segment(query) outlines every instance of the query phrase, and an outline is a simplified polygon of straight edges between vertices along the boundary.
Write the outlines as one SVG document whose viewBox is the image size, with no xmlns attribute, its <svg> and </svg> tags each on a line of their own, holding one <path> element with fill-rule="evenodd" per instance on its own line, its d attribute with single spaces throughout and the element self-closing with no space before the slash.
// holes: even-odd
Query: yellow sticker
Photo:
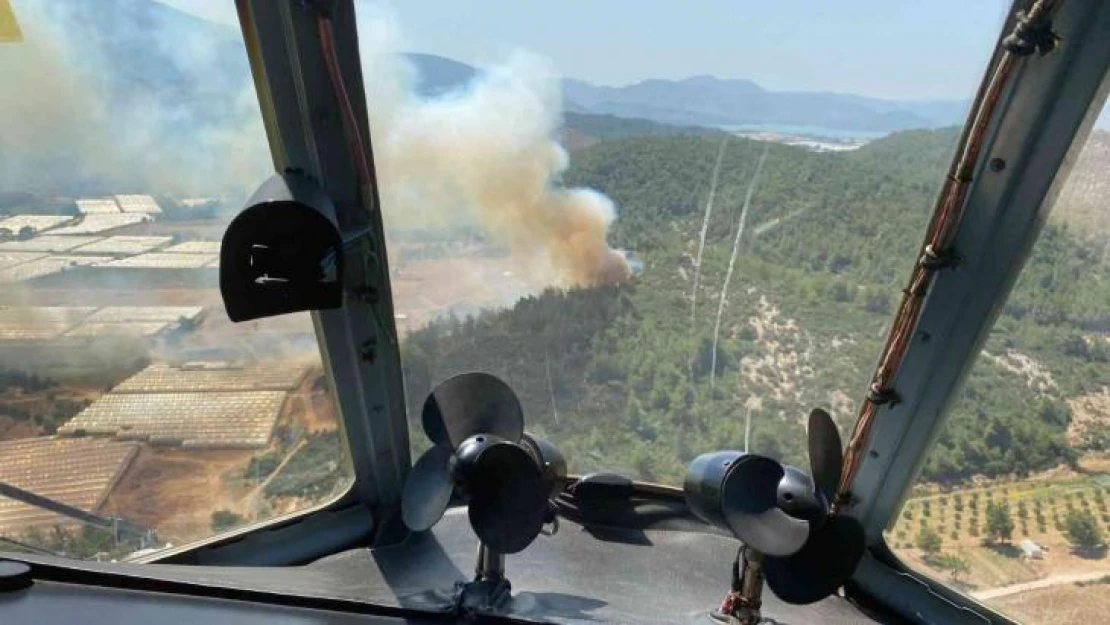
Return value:
<svg viewBox="0 0 1110 625">
<path fill-rule="evenodd" d="M 0 0 L 0 43 L 11 42 L 18 42 L 22 41 L 22 34 L 9 0 Z"/>
</svg>

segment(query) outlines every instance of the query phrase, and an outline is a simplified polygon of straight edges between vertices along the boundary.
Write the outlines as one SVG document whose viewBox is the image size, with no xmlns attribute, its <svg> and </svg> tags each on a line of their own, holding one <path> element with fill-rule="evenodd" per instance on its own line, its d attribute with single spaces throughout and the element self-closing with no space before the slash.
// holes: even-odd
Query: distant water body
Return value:
<svg viewBox="0 0 1110 625">
<path fill-rule="evenodd" d="M 850 130 L 808 125 L 776 124 L 742 124 L 740 125 L 723 125 L 718 128 L 731 132 L 769 132 L 792 135 L 849 140 L 872 140 L 887 136 L 890 132 L 878 131 L 872 131 Z"/>
</svg>

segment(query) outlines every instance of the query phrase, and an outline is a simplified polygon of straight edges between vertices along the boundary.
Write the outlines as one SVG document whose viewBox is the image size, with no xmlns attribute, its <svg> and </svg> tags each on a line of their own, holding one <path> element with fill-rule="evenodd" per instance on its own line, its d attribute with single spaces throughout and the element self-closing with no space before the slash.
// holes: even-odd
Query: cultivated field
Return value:
<svg viewBox="0 0 1110 625">
<path fill-rule="evenodd" d="M 1064 523 L 1071 510 L 1089 511 L 1105 536 L 1110 534 L 1110 492 L 1105 475 L 1079 474 L 1058 470 L 1029 480 L 991 483 L 946 492 L 922 488 L 906 503 L 899 518 L 887 534 L 887 541 L 911 567 L 953 586 L 1025 623 L 1100 622 L 1107 609 L 1108 585 L 1088 583 L 1110 573 L 1110 561 L 1105 550 L 1079 553 L 1070 546 Z M 988 546 L 983 539 L 987 532 L 986 509 L 992 503 L 1005 505 L 1013 522 L 1012 539 Z M 941 537 L 940 557 L 927 558 L 915 541 L 923 527 L 929 527 Z M 1043 548 L 1043 559 L 1026 558 L 1018 545 L 1027 538 Z M 964 560 L 968 569 L 956 573 L 943 567 L 942 559 L 954 556 Z"/>
<path fill-rule="evenodd" d="M 52 339 L 64 336 L 72 338 L 91 338 L 106 335 L 139 336 L 153 336 L 176 325 L 182 321 L 194 321 L 203 313 L 203 308 L 198 306 L 186 307 L 164 306 L 149 307 L 113 306 L 98 309 L 94 307 L 69 307 L 53 306 L 35 307 L 17 306 L 13 307 L 0 307 L 0 340 L 10 340 L 19 341 Z"/>
<path fill-rule="evenodd" d="M 122 515 L 156 531 L 161 539 L 176 544 L 201 539 L 212 534 L 212 515 L 219 510 L 237 514 L 246 523 L 299 509 L 316 502 L 302 497 L 267 496 L 267 487 L 279 478 L 287 478 L 291 468 L 295 473 L 294 459 L 305 447 L 306 435 L 335 431 L 337 423 L 332 402 L 319 380 L 320 373 L 316 371 L 303 378 L 286 402 L 275 427 L 282 435 L 273 438 L 264 450 L 185 450 L 144 446 L 129 470 L 112 493 L 108 504 Z M 341 455 L 330 459 L 340 463 Z"/>
<path fill-rule="evenodd" d="M 217 392 L 263 390 L 290 390 L 296 388 L 305 375 L 306 366 L 293 363 L 235 366 L 224 363 L 193 362 L 180 367 L 166 364 L 153 364 L 115 387 L 112 393 L 141 393 L 196 392 L 202 391 Z"/>
<path fill-rule="evenodd" d="M 892 532 L 888 533 L 888 540 L 898 549 L 914 548 L 914 540 L 923 525 L 927 525 L 940 534 L 946 549 L 978 545 L 985 532 L 985 513 L 988 503 L 995 502 L 1008 506 L 1014 521 L 1014 543 L 1027 537 L 1044 546 L 1067 545 L 1063 534 L 1065 517 L 1070 510 L 1081 509 L 1090 511 L 1105 531 L 1110 531 L 1110 496 L 1105 485 L 1094 478 L 1080 476 L 1073 477 L 1005 483 L 944 493 L 939 492 L 911 499 L 907 502 Z"/>
<path fill-rule="evenodd" d="M 252 392 L 112 393 L 106 394 L 58 429 L 60 435 L 105 435 L 121 440 L 147 441 L 153 444 L 200 448 L 263 448 L 268 442 L 286 394 L 280 391 L 256 391 Z"/>
<path fill-rule="evenodd" d="M 138 445 L 99 440 L 44 437 L 0 442 L 0 481 L 56 500 L 87 511 L 98 511 L 119 478 L 138 451 Z M 73 526 L 74 521 L 51 512 L 0 496 L 0 535 L 21 536 L 30 527 Z"/>
</svg>

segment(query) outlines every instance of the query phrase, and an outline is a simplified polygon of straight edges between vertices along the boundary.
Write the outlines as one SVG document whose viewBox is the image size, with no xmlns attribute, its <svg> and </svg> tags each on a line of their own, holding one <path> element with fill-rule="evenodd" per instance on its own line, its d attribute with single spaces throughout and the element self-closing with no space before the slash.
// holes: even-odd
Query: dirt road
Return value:
<svg viewBox="0 0 1110 625">
<path fill-rule="evenodd" d="M 1110 569 L 1085 573 L 1053 575 L 1034 581 L 974 591 L 970 594 L 974 599 L 983 600 L 994 599 L 1010 595 L 1057 585 L 1094 581 L 1110 574 Z"/>
<path fill-rule="evenodd" d="M 248 511 L 250 520 L 258 517 L 260 505 L 262 501 L 261 495 L 268 484 L 278 475 L 297 453 L 307 442 L 307 438 L 301 438 L 286 454 L 285 456 L 270 474 L 249 493 L 244 501 L 244 509 Z"/>
</svg>

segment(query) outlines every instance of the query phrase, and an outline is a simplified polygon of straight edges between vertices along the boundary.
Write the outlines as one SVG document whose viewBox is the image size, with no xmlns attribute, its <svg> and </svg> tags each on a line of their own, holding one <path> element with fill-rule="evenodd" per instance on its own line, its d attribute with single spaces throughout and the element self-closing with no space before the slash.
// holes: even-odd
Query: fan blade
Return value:
<svg viewBox="0 0 1110 625">
<path fill-rule="evenodd" d="M 517 443 L 523 434 L 524 422 L 521 406 L 514 392 L 501 380 L 490 374 L 478 372 L 457 375 L 443 382 L 433 390 L 425 402 L 422 413 L 422 423 L 427 436 L 438 445 L 449 445 L 453 450 L 470 436 L 480 433 L 490 434 Z"/>
<path fill-rule="evenodd" d="M 818 407 L 810 413 L 808 424 L 808 449 L 812 475 L 818 489 L 831 505 L 836 494 L 843 461 L 843 454 L 840 436 L 835 423 L 830 415 Z"/>
<path fill-rule="evenodd" d="M 823 526 L 815 531 L 802 549 L 790 557 L 768 557 L 764 559 L 764 572 L 767 584 L 780 599 L 791 604 L 809 604 L 831 595 L 850 578 L 863 555 L 865 538 L 862 526 L 853 517 L 835 516 L 829 518 Z"/>
<path fill-rule="evenodd" d="M 449 503 L 454 488 L 449 468 L 451 449 L 436 445 L 424 453 L 414 465 L 405 482 L 402 495 L 402 518 L 406 527 L 414 531 L 424 531 L 433 526 L 443 515 Z"/>
<path fill-rule="evenodd" d="M 516 553 L 527 547 L 540 533 L 548 511 L 548 488 L 542 480 L 539 468 L 526 450 L 516 444 L 501 442 L 489 446 L 476 461 L 469 489 L 471 494 L 468 513 L 473 528 L 480 541 L 493 550 L 502 553 Z"/>
<path fill-rule="evenodd" d="M 735 459 L 725 481 L 721 496 L 721 510 L 725 524 L 743 543 L 759 552 L 769 555 L 789 555 L 801 548 L 809 534 L 809 525 L 806 521 L 794 518 L 777 507 L 779 485 L 785 476 L 783 466 L 772 459 L 748 453 Z"/>
</svg>

